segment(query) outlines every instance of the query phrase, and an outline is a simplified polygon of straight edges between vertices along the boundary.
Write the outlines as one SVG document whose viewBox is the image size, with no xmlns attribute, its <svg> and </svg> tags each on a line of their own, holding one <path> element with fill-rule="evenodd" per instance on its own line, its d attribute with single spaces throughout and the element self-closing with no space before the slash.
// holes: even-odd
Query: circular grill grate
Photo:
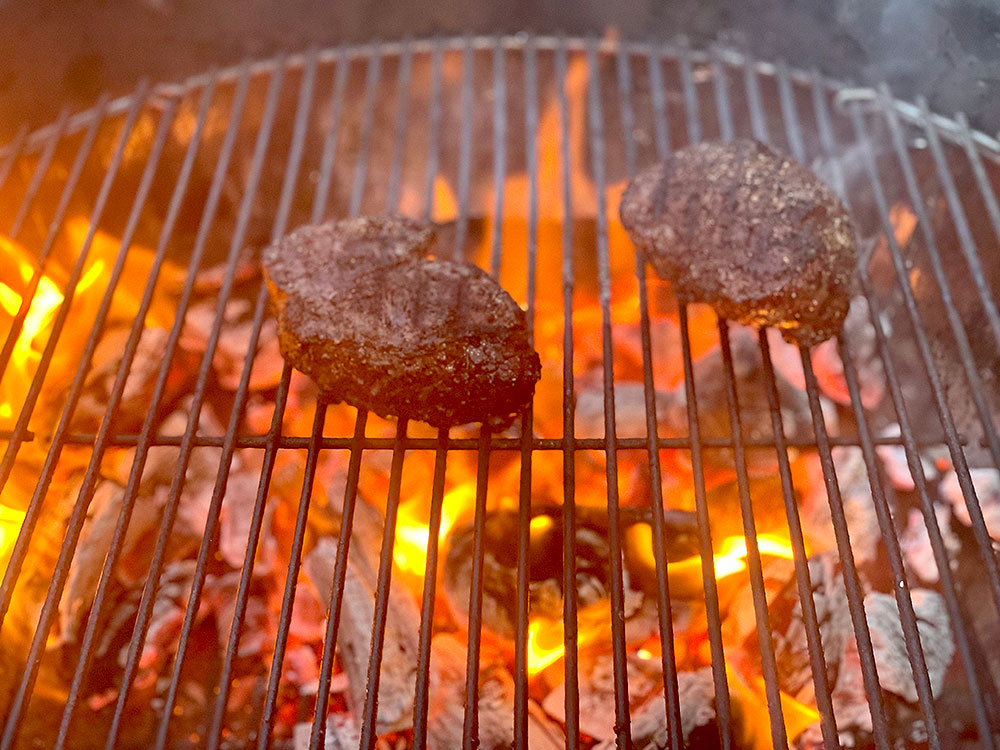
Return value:
<svg viewBox="0 0 1000 750">
<path fill-rule="evenodd" d="M 346 47 L 250 64 L 110 101 L 22 138 L 0 153 L 4 299 L 2 433 L 0 706 L 5 716 L 1 747 L 37 742 L 67 746 L 265 745 L 346 736 L 352 715 L 365 748 L 384 735 L 429 745 L 491 743 L 497 715 L 481 717 L 487 673 L 507 673 L 501 736 L 522 748 L 564 731 L 569 747 L 594 744 L 590 671 L 596 653 L 610 654 L 608 741 L 683 745 L 692 675 L 701 664 L 716 717 L 708 734 L 725 747 L 785 746 L 813 722 L 814 736 L 836 748 L 839 729 L 879 748 L 922 733 L 931 746 L 995 746 L 999 666 L 988 651 L 997 631 L 1000 574 L 990 538 L 989 470 L 1000 467 L 996 426 L 1000 212 L 995 195 L 1000 143 L 880 90 L 854 89 L 726 51 L 517 36 Z M 546 371 L 532 410 L 505 434 L 391 423 L 317 398 L 307 381 L 279 364 L 255 251 L 301 223 L 390 209 L 437 222 L 437 253 L 466 258 L 490 270 L 528 311 Z M 862 246 L 860 334 L 811 353 L 731 328 L 698 306 L 678 305 L 665 284 L 648 277 L 616 219 L 620 187 L 639 168 L 691 141 L 749 135 L 785 148 L 825 176 L 851 206 Z M 552 665 L 536 671 L 536 530 L 559 529 L 543 578 L 560 587 L 559 612 L 545 623 L 564 632 Z M 860 719 L 838 694 L 842 655 L 830 643 L 827 584 L 838 589 L 857 669 Z M 590 624 L 580 528 L 606 540 L 602 634 Z M 800 600 L 800 673 L 812 699 L 788 700 L 787 627 L 777 602 Z M 739 592 L 715 570 L 723 536 L 746 536 Z M 508 558 L 510 638 L 501 637 L 491 585 L 501 549 Z M 636 592 L 650 605 L 651 635 L 639 646 L 631 636 Z M 627 664 L 648 661 L 660 685 L 637 697 Z M 757 535 L 777 529 L 794 561 L 780 569 Z M 443 693 L 433 664 L 458 658 L 453 690 Z M 348 641 L 369 613 L 363 654 L 344 655 Z M 441 656 L 435 634 L 453 631 L 461 649 Z M 931 591 L 942 611 L 942 641 L 925 606 Z M 565 680 L 561 716 L 543 697 Z M 506 511 L 514 521 L 498 541 L 490 523 Z M 753 401 L 742 370 L 758 360 Z M 696 654 L 690 612 L 703 617 Z M 675 565 L 685 551 L 696 561 L 685 575 Z M 836 560 L 837 573 L 824 579 L 819 560 Z M 466 535 L 466 560 L 455 560 L 458 535 Z M 912 553 L 911 515 L 924 552 Z M 804 424 L 789 425 L 790 397 Z M 733 630 L 741 606 L 750 627 Z M 371 574 L 358 595 L 359 565 Z M 714 356 L 711 380 L 698 368 Z"/>
</svg>

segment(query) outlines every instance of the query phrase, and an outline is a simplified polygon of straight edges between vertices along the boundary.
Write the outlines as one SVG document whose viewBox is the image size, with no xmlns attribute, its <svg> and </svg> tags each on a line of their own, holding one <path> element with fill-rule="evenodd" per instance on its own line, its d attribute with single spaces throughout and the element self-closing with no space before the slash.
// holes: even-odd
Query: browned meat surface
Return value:
<svg viewBox="0 0 1000 750">
<path fill-rule="evenodd" d="M 386 416 L 404 416 L 440 426 L 482 421 L 496 427 L 507 424 L 531 398 L 540 373 L 540 360 L 529 343 L 525 315 L 515 301 L 488 275 L 475 266 L 425 258 L 434 235 L 430 228 L 406 218 L 390 216 L 361 218 L 303 227 L 268 247 L 262 254 L 266 277 L 277 314 L 281 353 L 293 366 L 310 376 L 329 396 Z"/>
<path fill-rule="evenodd" d="M 855 245 L 849 217 L 837 196 L 807 168 L 786 155 L 754 140 L 706 142 L 685 148 L 637 176 L 624 192 L 620 210 L 623 225 L 660 276 L 673 282 L 679 299 L 711 304 L 720 315 L 752 326 L 776 326 L 790 342 L 812 345 L 837 334 L 848 311 L 856 259 Z"/>
</svg>

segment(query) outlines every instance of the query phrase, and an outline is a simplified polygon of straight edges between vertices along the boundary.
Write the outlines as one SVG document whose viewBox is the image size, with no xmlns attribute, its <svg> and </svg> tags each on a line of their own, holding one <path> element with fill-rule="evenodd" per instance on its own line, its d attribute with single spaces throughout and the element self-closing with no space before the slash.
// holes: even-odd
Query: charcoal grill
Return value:
<svg viewBox="0 0 1000 750">
<path fill-rule="evenodd" d="M 322 455 L 346 455 L 342 514 L 315 696 L 299 713 L 313 747 L 324 746 L 348 561 L 356 552 L 352 526 L 364 463 L 391 454 L 384 491 L 385 534 L 379 557 L 366 697 L 357 712 L 362 747 L 374 748 L 387 617 L 396 527 L 408 453 L 433 453 L 430 505 L 411 738 L 415 747 L 427 744 L 433 612 L 440 605 L 438 533 L 450 466 L 461 453 L 476 455 L 473 548 L 462 746 L 477 747 L 485 524 L 494 456 L 505 455 L 518 471 L 516 630 L 512 657 L 514 745 L 529 746 L 528 571 L 533 464 L 546 454 L 561 454 L 563 529 L 577 527 L 578 464 L 585 455 L 604 456 L 608 527 L 615 736 L 619 747 L 631 747 L 619 465 L 623 454 L 646 455 L 667 747 L 683 747 L 663 501 L 661 450 L 688 454 L 693 473 L 697 530 L 719 744 L 740 747 L 727 676 L 703 453 L 724 447 L 733 454 L 772 745 L 783 748 L 794 738 L 786 732 L 746 452 L 763 447 L 774 451 L 803 612 L 820 732 L 828 748 L 840 745 L 789 456 L 798 447 L 817 451 L 820 460 L 871 719 L 870 744 L 891 748 L 899 735 L 881 684 L 832 450 L 857 445 L 863 454 L 882 540 L 888 588 L 895 595 L 926 745 L 995 747 L 1000 733 L 996 683 L 981 622 L 994 623 L 1000 603 L 1000 571 L 969 467 L 1000 466 L 989 354 L 1000 343 L 995 270 L 1000 260 L 1000 213 L 996 197 L 1000 144 L 965 123 L 929 113 L 926 104 L 898 102 L 887 89 L 860 89 L 722 49 L 516 35 L 345 46 L 214 71 L 179 85 L 147 86 L 20 138 L 0 152 L 0 193 L 9 237 L 34 251 L 36 260 L 0 353 L 0 366 L 8 370 L 44 271 L 61 262 L 65 286 L 22 403 L 5 432 L 0 481 L 10 487 L 26 450 L 41 451 L 0 589 L 5 634 L 24 629 L 22 646 L 5 660 L 2 746 L 223 746 L 290 743 L 274 733 L 282 704 L 280 685 Z M 856 214 L 864 250 L 859 273 L 899 437 L 878 435 L 864 406 L 850 342 L 839 342 L 855 429 L 842 434 L 829 426 L 810 352 L 799 352 L 814 434 L 806 439 L 785 434 L 768 337 L 759 336 L 774 439 L 744 438 L 728 324 L 718 320 L 730 436 L 701 435 L 688 306 L 677 306 L 686 404 L 688 435 L 658 436 L 650 291 L 641 257 L 628 261 L 637 283 L 646 437 L 616 437 L 614 287 L 609 186 L 689 141 L 751 135 L 819 165 Z M 540 288 L 562 301 L 560 387 L 545 396 L 561 399 L 561 433 L 538 431 L 530 408 L 510 432 L 427 430 L 401 419 L 391 436 L 379 419 L 317 399 L 310 432 L 286 428 L 293 376 L 287 365 L 267 395 L 274 414 L 263 434 L 246 429 L 256 354 L 269 334 L 266 289 L 243 253 L 309 220 L 397 209 L 439 219 L 443 178 L 456 199 L 437 252 L 471 257 L 503 280 L 534 322 Z M 176 734 L 183 667 L 196 648 L 196 614 L 213 565 L 234 454 L 250 450 L 261 457 L 237 594 L 195 735 Z M 238 739 L 233 733 L 231 688 L 275 467 L 281 452 L 295 453 L 303 468 L 273 646 L 249 708 L 256 731 Z M 877 450 L 901 445 L 930 542 L 957 651 L 954 670 L 971 717 L 961 731 L 933 692 L 891 504 Z M 215 448 L 215 478 L 185 609 L 154 704 L 130 703 L 192 453 Z M 64 694 L 39 679 L 71 566 L 108 450 L 135 448 L 113 537 L 78 648 L 60 670 Z M 119 659 L 102 663 L 106 706 L 88 704 L 104 609 L 113 606 L 112 573 L 126 543 L 130 518 L 144 503 L 139 482 L 149 450 L 164 445 L 180 451 Z M 99 427 L 82 431 L 73 421 L 132 245 L 155 248 Z M 184 407 L 188 417 L 182 431 L 164 432 L 157 417 L 200 268 L 220 268 L 216 311 Z M 161 272 L 170 263 L 185 268 L 167 341 L 152 355 L 158 371 L 147 415 L 123 429 L 117 414 Z M 598 305 L 605 437 L 575 436 L 574 313 L 581 289 L 592 289 Z M 934 507 L 938 488 L 920 456 L 927 445 L 944 445 L 967 505 L 981 603 L 960 583 Z M 233 324 L 223 316 L 235 288 L 251 286 L 244 359 L 217 430 L 205 429 L 198 413 L 216 397 L 212 358 Z M 565 729 L 567 747 L 581 747 L 575 534 L 563 534 Z M 102 232 L 118 237 L 89 330 L 75 330 L 70 308 Z M 27 580 L 46 510 L 63 501 L 66 509 L 53 553 Z M 77 338 L 80 349 L 54 407 L 41 397 L 61 346 Z M 82 451 L 87 458 L 67 500 L 48 491 L 68 453 Z M 920 258 L 900 245 L 891 214 L 901 204 L 916 216 Z M 557 160 L 540 151 L 537 136 L 547 102 L 558 115 Z M 83 240 L 62 258 L 58 238 L 71 214 L 90 217 Z M 522 219 L 527 231 L 521 259 L 504 242 L 508 215 Z M 573 66 L 586 71 L 585 98 L 575 102 L 567 85 Z M 13 621 L 17 596 L 38 595 L 27 624 Z M 513 173 L 526 175 L 526 202 L 499 188 Z M 570 138 L 575 105 L 582 111 L 584 140 L 576 153 Z M 330 433 L 328 415 L 347 413 L 354 428 Z M 580 196 L 572 175 L 586 174 L 598 198 Z M 538 240 L 542 220 L 558 226 L 556 243 Z M 47 426 L 36 421 L 43 406 L 55 415 Z M 573 220 L 592 211 L 592 231 Z"/>
</svg>

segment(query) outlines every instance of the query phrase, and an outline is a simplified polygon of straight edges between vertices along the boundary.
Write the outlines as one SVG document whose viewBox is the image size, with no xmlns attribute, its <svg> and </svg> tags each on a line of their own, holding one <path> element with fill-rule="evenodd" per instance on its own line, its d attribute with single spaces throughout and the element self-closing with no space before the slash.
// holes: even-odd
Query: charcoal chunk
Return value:
<svg viewBox="0 0 1000 750">
<path fill-rule="evenodd" d="M 720 315 L 749 325 L 777 327 L 788 341 L 812 346 L 838 333 L 849 308 L 857 252 L 849 218 L 835 193 L 804 166 L 768 146 L 746 138 L 731 141 L 714 141 L 686 147 L 638 175 L 625 190 L 619 211 L 624 227 L 660 276 L 673 282 L 680 300 L 710 303 Z"/>
<path fill-rule="evenodd" d="M 530 344 L 523 310 L 494 280 L 474 265 L 426 259 L 433 237 L 431 228 L 399 216 L 357 218 L 303 227 L 267 247 L 263 254 L 264 270 L 277 316 L 280 353 L 295 367 L 310 376 L 328 396 L 380 414 L 417 419 L 441 427 L 472 422 L 504 427 L 531 398 L 540 373 L 540 359 Z"/>
</svg>

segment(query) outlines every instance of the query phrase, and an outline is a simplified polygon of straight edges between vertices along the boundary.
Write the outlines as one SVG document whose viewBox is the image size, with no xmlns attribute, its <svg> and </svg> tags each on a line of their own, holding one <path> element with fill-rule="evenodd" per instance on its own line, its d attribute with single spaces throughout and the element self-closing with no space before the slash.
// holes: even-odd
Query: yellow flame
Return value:
<svg viewBox="0 0 1000 750">
<path fill-rule="evenodd" d="M 16 540 L 26 513 L 0 504 L 0 570 L 5 569 L 10 552 Z"/>
<path fill-rule="evenodd" d="M 393 555 L 396 565 L 402 570 L 422 576 L 425 569 L 429 536 L 429 525 L 428 521 L 429 505 L 425 496 L 420 495 L 400 504 L 397 517 L 397 523 Z M 438 538 L 439 542 L 444 540 L 457 519 L 469 508 L 474 505 L 476 489 L 474 481 L 461 484 L 446 493 L 442 499 L 442 515 Z"/>
<path fill-rule="evenodd" d="M 748 554 L 746 540 L 741 534 L 725 538 L 720 546 L 719 551 L 713 555 L 713 565 L 716 579 L 720 580 L 746 570 L 746 558 Z M 629 530 L 631 546 L 651 569 L 655 566 L 652 531 L 648 524 L 634 524 Z M 793 559 L 793 550 L 790 541 L 776 534 L 765 533 L 757 535 L 757 543 L 760 554 L 787 559 Z M 696 555 L 685 559 L 668 563 L 667 568 L 672 580 L 688 579 L 699 580 L 701 575 L 700 557 Z"/>
<path fill-rule="evenodd" d="M 527 670 L 530 675 L 534 675 L 562 658 L 565 653 L 564 629 L 562 621 L 540 617 L 529 620 L 527 643 Z M 581 648 L 595 642 L 601 634 L 610 631 L 610 612 L 606 602 L 599 602 L 579 610 L 577 618 L 577 647 Z"/>
<path fill-rule="evenodd" d="M 727 678 L 731 695 L 738 701 L 742 709 L 741 714 L 744 718 L 743 735 L 744 745 L 754 750 L 768 750 L 772 749 L 770 715 L 767 705 L 764 679 L 758 675 L 750 683 L 734 669 L 727 664 L 726 668 Z M 783 691 L 778 691 L 783 720 L 788 740 L 793 742 L 807 728 L 820 719 L 820 715 L 816 709 L 797 700 Z"/>
<path fill-rule="evenodd" d="M 534 674 L 560 659 L 565 652 L 564 635 L 563 627 L 561 621 L 552 621 L 545 619 L 540 619 L 529 622 L 527 645 L 527 668 L 529 674 Z"/>
</svg>

